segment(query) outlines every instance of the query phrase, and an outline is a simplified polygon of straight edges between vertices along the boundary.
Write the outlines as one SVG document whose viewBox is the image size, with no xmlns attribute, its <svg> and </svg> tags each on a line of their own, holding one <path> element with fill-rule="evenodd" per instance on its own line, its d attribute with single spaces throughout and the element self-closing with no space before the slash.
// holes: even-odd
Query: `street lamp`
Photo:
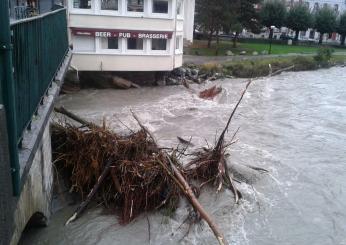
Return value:
<svg viewBox="0 0 346 245">
<path fill-rule="evenodd" d="M 273 24 L 271 27 L 270 25 L 270 34 L 268 35 L 270 35 L 269 50 L 268 54 L 271 54 L 272 42 L 273 35 L 273 31 L 275 27 Z"/>
</svg>

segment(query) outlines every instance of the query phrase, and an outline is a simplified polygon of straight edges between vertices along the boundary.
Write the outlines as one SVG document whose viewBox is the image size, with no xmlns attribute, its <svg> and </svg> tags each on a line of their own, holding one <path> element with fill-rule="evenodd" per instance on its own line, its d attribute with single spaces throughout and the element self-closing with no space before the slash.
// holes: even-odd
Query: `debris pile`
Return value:
<svg viewBox="0 0 346 245">
<path fill-rule="evenodd" d="M 233 183 L 232 176 L 227 167 L 225 159 L 225 150 L 233 143 L 234 135 L 230 143 L 226 143 L 224 138 L 234 114 L 243 96 L 251 81 L 249 81 L 233 111 L 224 129 L 214 147 L 200 149 L 194 154 L 194 158 L 185 166 L 180 163 L 178 155 L 184 154 L 178 149 L 173 149 L 169 152 L 164 148 L 160 148 L 152 133 L 144 126 L 136 115 L 132 112 L 134 117 L 141 129 L 128 135 L 119 135 L 107 128 L 104 122 L 103 126 L 98 126 L 82 119 L 63 108 L 55 108 L 56 112 L 61 113 L 83 125 L 78 126 L 66 122 L 52 124 L 52 145 L 56 164 L 68 173 L 72 192 L 78 193 L 82 199 L 82 203 L 66 224 L 70 223 L 80 216 L 91 201 L 102 203 L 105 207 L 120 210 L 121 222 L 125 224 L 131 222 L 134 218 L 143 213 L 161 208 L 166 208 L 173 212 L 177 208 L 180 198 L 184 196 L 192 206 L 195 213 L 207 222 L 220 244 L 227 244 L 221 231 L 202 207 L 197 198 L 203 186 L 208 185 L 215 186 L 218 192 L 223 188 L 229 188 L 234 194 L 236 203 L 241 198 L 241 194 Z M 191 143 L 180 138 L 180 140 L 185 142 L 186 147 Z M 195 187 L 196 180 L 200 185 Z"/>
</svg>

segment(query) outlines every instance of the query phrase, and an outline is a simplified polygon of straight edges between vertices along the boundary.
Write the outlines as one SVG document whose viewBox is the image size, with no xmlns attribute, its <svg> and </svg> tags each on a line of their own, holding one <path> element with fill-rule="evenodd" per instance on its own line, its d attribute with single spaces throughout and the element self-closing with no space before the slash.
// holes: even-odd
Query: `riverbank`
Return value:
<svg viewBox="0 0 346 245">
<path fill-rule="evenodd" d="M 346 64 L 346 55 L 337 55 L 333 54 L 329 60 L 329 58 L 323 60 L 316 58 L 316 55 L 297 55 L 277 56 L 273 57 L 271 56 L 259 57 L 253 56 L 253 58 L 247 57 L 244 59 L 236 59 L 232 60 L 224 59 L 215 59 L 211 57 L 210 59 L 204 59 L 204 63 L 199 62 L 197 64 L 187 57 L 185 66 L 190 67 L 197 67 L 202 74 L 214 74 L 219 73 L 225 76 L 229 76 L 241 78 L 246 78 L 266 76 L 288 67 L 292 67 L 291 71 L 303 71 L 316 70 L 320 68 L 326 68 L 339 65 L 341 66 Z"/>
</svg>

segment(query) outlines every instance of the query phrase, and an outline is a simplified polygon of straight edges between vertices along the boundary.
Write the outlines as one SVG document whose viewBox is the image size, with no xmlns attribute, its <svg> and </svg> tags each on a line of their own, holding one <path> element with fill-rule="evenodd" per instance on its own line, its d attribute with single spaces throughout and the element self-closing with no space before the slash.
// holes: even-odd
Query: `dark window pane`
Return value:
<svg viewBox="0 0 346 245">
<path fill-rule="evenodd" d="M 73 7 L 76 8 L 87 9 L 91 9 L 91 0 L 74 0 L 73 3 Z"/>
<path fill-rule="evenodd" d="M 108 49 L 118 49 L 118 38 L 108 38 Z"/>
<path fill-rule="evenodd" d="M 165 39 L 152 39 L 152 50 L 166 50 L 167 48 L 167 40 Z"/>
<path fill-rule="evenodd" d="M 118 10 L 118 0 L 101 0 L 101 10 Z"/>
<path fill-rule="evenodd" d="M 153 13 L 168 13 L 168 1 L 160 0 L 153 0 Z"/>
<path fill-rule="evenodd" d="M 130 50 L 143 50 L 143 39 L 142 39 L 131 38 L 127 39 L 127 48 Z"/>
<path fill-rule="evenodd" d="M 143 12 L 144 10 L 144 0 L 127 0 L 127 10 L 133 12 Z"/>
</svg>

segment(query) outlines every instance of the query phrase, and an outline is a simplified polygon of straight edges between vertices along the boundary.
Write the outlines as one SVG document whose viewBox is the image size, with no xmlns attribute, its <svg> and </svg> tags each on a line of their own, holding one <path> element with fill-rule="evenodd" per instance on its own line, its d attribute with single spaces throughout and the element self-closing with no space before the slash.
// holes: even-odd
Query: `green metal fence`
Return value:
<svg viewBox="0 0 346 245">
<path fill-rule="evenodd" d="M 66 9 L 59 9 L 43 15 L 18 21 L 10 24 L 8 13 L 8 1 L 0 0 L 0 103 L 5 105 L 10 156 L 14 195 L 20 195 L 20 169 L 18 157 L 18 146 L 21 141 L 23 132 L 30 124 L 34 114 L 37 112 L 38 105 L 43 102 L 43 98 L 61 65 L 68 50 L 67 22 Z"/>
<path fill-rule="evenodd" d="M 22 20 L 11 24 L 13 51 L 14 81 L 15 85 L 16 114 L 17 120 L 17 144 L 21 139 L 22 133 L 30 124 L 32 117 L 35 113 L 39 104 L 42 100 L 44 95 L 52 81 L 68 50 L 67 25 L 66 9 L 60 9 L 44 15 L 37 17 Z"/>
</svg>

